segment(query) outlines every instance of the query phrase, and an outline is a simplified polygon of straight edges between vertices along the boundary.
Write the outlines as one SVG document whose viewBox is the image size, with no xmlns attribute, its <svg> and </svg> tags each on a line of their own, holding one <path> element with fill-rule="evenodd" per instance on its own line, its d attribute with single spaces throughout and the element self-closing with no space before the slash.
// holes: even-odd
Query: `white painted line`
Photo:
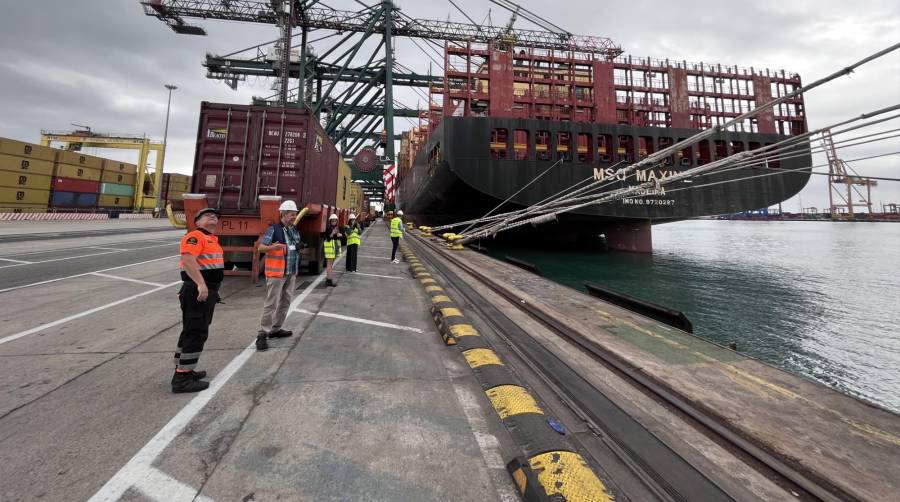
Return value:
<svg viewBox="0 0 900 502">
<path fill-rule="evenodd" d="M 89 246 L 86 248 L 93 249 L 99 249 L 103 250 L 120 251 L 118 252 L 133 250 L 131 249 L 111 248 L 107 247 L 93 246 Z"/>
<path fill-rule="evenodd" d="M 67 246 L 54 249 L 48 249 L 37 251 L 32 251 L 17 253 L 13 253 L 5 256 L 12 257 L 18 257 L 27 256 L 65 251 L 69 251 L 81 249 L 85 249 L 100 248 L 97 246 L 86 245 L 84 246 L 69 247 Z M 153 239 L 147 239 L 145 240 L 140 240 L 120 241 L 105 243 L 101 244 L 104 246 L 108 245 L 131 244 L 138 244 L 146 242 L 152 242 L 156 243 L 167 242 L 173 242 L 170 240 L 166 241 Z M 104 248 L 107 249 L 120 249 L 118 248 Z M 30 243 L 35 241 L 26 241 Z"/>
<path fill-rule="evenodd" d="M 381 275 L 377 274 L 362 273 L 358 272 L 354 272 L 350 274 L 350 276 L 354 276 L 358 275 L 376 277 L 382 278 L 399 279 L 404 279 L 404 277 L 398 276 Z"/>
<path fill-rule="evenodd" d="M 323 312 L 314 313 L 303 309 L 297 309 L 297 312 L 309 315 L 313 315 L 338 319 L 354 322 L 395 329 L 420 333 L 424 331 L 418 328 L 394 324 L 354 317 L 331 313 Z"/>
<path fill-rule="evenodd" d="M 197 495 L 198 490 L 171 477 L 156 468 L 148 467 L 142 471 L 141 475 L 136 476 L 135 488 L 148 498 L 157 502 L 190 502 L 194 501 L 203 502 L 213 502 L 211 498 Z"/>
<path fill-rule="evenodd" d="M 111 502 L 119 500 L 131 486 L 146 486 L 143 479 L 153 475 L 150 471 L 155 460 L 219 391 L 256 351 L 254 340 L 220 372 L 213 378 L 208 389 L 197 394 L 132 458 L 87 502 Z M 288 313 L 288 318 L 308 296 L 325 278 L 324 271 L 291 303 Z M 157 498 L 156 487 L 151 485 L 148 489 L 150 493 L 141 491 L 155 500 L 167 500 L 163 498 Z"/>
<path fill-rule="evenodd" d="M 454 367 L 455 363 L 450 358 L 444 358 L 444 365 L 458 400 L 484 460 L 486 466 L 491 472 L 491 479 L 499 499 L 504 502 L 512 502 L 521 500 L 511 484 L 511 479 L 507 473 L 504 461 L 499 449 L 499 441 L 489 430 L 486 419 L 475 395 L 456 380 L 453 375 L 459 372 L 459 368 Z"/>
<path fill-rule="evenodd" d="M 103 252 L 57 258 L 39 261 L 18 263 L 17 264 L 0 267 L 1 268 L 16 266 L 21 266 L 41 264 L 60 261 L 84 258 L 85 257 L 90 257 L 110 254 L 131 251 L 138 251 L 160 247 L 178 245 L 180 244 L 176 242 L 174 243 L 163 244 L 151 246 L 147 246 L 135 249 L 120 250 L 114 251 L 107 251 Z"/>
<path fill-rule="evenodd" d="M 21 264 L 31 264 L 32 262 L 20 260 L 4 258 L 0 258 L 0 261 L 6 261 Z"/>
<path fill-rule="evenodd" d="M 151 286 L 160 287 L 164 286 L 163 284 L 151 282 L 130 278 L 112 275 L 96 272 L 89 275 L 91 275 L 124 281 L 134 282 L 137 283 Z"/>
<path fill-rule="evenodd" d="M 125 265 L 78 274 L 42 281 L 34 283 L 2 289 L 0 289 L 0 293 L 2 293 L 30 287 L 51 283 L 73 278 L 81 277 L 97 273 L 110 271 L 148 263 L 179 257 L 181 255 L 174 255 L 155 259 L 143 261 Z"/>
<path fill-rule="evenodd" d="M 15 334 L 0 338 L 0 345 L 19 339 L 24 337 L 68 322 L 127 302 L 140 297 L 157 292 L 164 289 L 181 283 L 183 281 L 177 281 L 172 283 L 165 285 L 128 297 L 91 309 L 48 323 Z"/>
<path fill-rule="evenodd" d="M 382 259 L 390 260 L 390 258 L 388 257 L 379 256 L 365 255 L 361 255 L 361 254 L 357 257 L 363 258 Z"/>
</svg>

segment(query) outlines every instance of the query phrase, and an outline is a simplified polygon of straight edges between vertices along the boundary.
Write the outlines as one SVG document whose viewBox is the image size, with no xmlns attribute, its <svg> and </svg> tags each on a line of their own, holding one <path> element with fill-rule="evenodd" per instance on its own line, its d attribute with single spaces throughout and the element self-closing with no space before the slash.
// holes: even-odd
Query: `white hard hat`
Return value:
<svg viewBox="0 0 900 502">
<path fill-rule="evenodd" d="M 349 219 L 356 219 L 356 215 L 351 213 L 349 216 Z"/>
<path fill-rule="evenodd" d="M 399 216 L 402 216 L 404 214 L 402 210 L 398 210 L 396 214 Z"/>
<path fill-rule="evenodd" d="M 338 218 L 337 214 L 333 213 L 329 216 L 329 220 L 334 219 L 338 219 Z"/>
<path fill-rule="evenodd" d="M 279 211 L 298 211 L 298 209 L 296 203 L 292 200 L 284 200 L 286 201 L 282 202 L 279 208 Z"/>
</svg>

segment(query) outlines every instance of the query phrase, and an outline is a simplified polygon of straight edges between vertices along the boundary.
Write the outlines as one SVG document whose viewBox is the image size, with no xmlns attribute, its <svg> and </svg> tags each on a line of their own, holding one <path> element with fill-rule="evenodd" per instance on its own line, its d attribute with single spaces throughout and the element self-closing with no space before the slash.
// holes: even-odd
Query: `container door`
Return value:
<svg viewBox="0 0 900 502">
<path fill-rule="evenodd" d="M 226 212 L 238 212 L 248 208 L 249 197 L 247 193 L 248 179 L 248 171 L 252 165 L 250 152 L 253 130 L 251 112 L 246 107 L 211 108 L 204 110 L 201 121 L 201 137 L 198 142 L 196 177 L 194 184 L 196 192 L 206 194 L 210 205 Z"/>
<path fill-rule="evenodd" d="M 300 192 L 303 180 L 303 165 L 308 123 L 308 115 L 275 109 L 269 112 L 264 111 L 260 117 L 260 128 L 261 134 L 258 145 L 256 162 L 258 175 L 255 193 L 257 205 L 259 195 L 280 195 L 286 200 L 293 200 L 302 206 L 305 202 L 300 200 Z"/>
</svg>

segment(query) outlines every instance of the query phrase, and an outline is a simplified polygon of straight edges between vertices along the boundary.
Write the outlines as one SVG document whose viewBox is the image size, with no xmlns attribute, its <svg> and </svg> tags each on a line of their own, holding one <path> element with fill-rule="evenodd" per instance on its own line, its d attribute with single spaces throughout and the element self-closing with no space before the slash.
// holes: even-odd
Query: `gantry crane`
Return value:
<svg viewBox="0 0 900 502">
<path fill-rule="evenodd" d="M 160 192 L 164 158 L 164 146 L 162 142 L 154 141 L 144 135 L 130 135 L 97 133 L 88 128 L 71 131 L 41 131 L 41 145 L 50 146 L 54 142 L 64 143 L 66 149 L 95 148 L 138 150 L 137 175 L 133 207 L 136 212 L 155 208 Z M 150 152 L 156 152 L 155 161 L 155 174 L 152 180 L 153 188 L 152 193 L 146 194 L 143 189 L 147 174 L 148 159 Z"/>
<path fill-rule="evenodd" d="M 158 18 L 179 34 L 206 35 L 204 28 L 188 23 L 190 18 L 270 24 L 278 25 L 280 31 L 278 39 L 225 56 L 206 55 L 207 77 L 226 81 L 235 89 L 239 81 L 251 75 L 278 78 L 271 104 L 309 106 L 316 114 L 327 113 L 325 128 L 336 144 L 343 144 L 345 155 L 351 155 L 364 146 L 365 141 L 380 138 L 382 129 L 386 138 L 396 138 L 393 121 L 396 116 L 419 117 L 421 111 L 395 105 L 393 85 L 424 87 L 443 82 L 443 76 L 435 77 L 407 71 L 393 58 L 393 38 L 400 37 L 446 42 L 485 43 L 560 51 L 574 51 L 608 59 L 622 54 L 621 48 L 608 38 L 573 34 L 509 0 L 489 0 L 513 13 L 513 18 L 505 27 L 478 24 L 455 4 L 451 2 L 470 22 L 466 23 L 412 18 L 404 14 L 389 0 L 382 0 L 370 5 L 356 1 L 365 7 L 357 11 L 332 9 L 314 0 L 140 0 L 146 14 Z M 312 55 L 308 47 L 308 32 L 312 30 L 330 30 L 343 36 L 338 43 L 320 55 Z M 350 66 L 366 41 L 375 34 L 381 41 L 363 66 Z M 395 162 L 394 141 L 388 139 L 384 144 L 383 164 Z M 293 27 L 302 30 L 297 60 L 292 57 Z M 542 29 L 525 29 L 512 26 L 518 16 L 529 21 Z M 273 44 L 277 47 L 274 58 L 269 57 L 261 47 Z M 292 77 L 299 80 L 295 94 L 291 96 L 289 82 Z M 326 60 L 342 47 L 347 48 L 331 61 Z M 349 85 L 337 93 L 335 86 L 340 82 Z M 246 53 L 255 50 L 255 54 L 248 58 Z M 349 43 L 356 34 L 360 39 Z M 257 102 L 270 102 L 265 97 Z"/>
<path fill-rule="evenodd" d="M 868 213 L 867 217 L 871 217 L 872 212 L 871 191 L 871 186 L 877 186 L 877 181 L 859 175 L 844 161 L 837 156 L 830 130 L 823 133 L 822 142 L 829 165 L 829 174 L 828 178 L 829 192 L 830 215 L 831 219 L 847 218 L 851 220 L 855 218 L 854 213 L 854 207 L 866 207 Z M 864 196 L 856 186 L 865 186 L 867 191 Z M 854 191 L 859 197 L 859 201 L 854 203 Z M 843 204 L 836 201 L 834 197 L 835 193 Z M 846 197 L 842 192 L 846 191 Z"/>
</svg>

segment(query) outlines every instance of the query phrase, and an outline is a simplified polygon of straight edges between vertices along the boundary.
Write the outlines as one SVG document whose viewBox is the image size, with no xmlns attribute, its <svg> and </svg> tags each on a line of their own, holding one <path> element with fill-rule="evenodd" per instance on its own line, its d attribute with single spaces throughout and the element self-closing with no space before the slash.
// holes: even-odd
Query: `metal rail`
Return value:
<svg viewBox="0 0 900 502">
<path fill-rule="evenodd" d="M 580 334 L 578 330 L 551 316 L 535 306 L 529 304 L 500 284 L 487 277 L 444 249 L 425 239 L 416 241 L 424 244 L 429 250 L 460 269 L 559 336 L 569 341 L 606 366 L 614 371 L 647 395 L 669 406 L 698 425 L 700 430 L 721 444 L 727 445 L 747 456 L 755 466 L 781 479 L 783 484 L 801 494 L 800 500 L 819 500 L 831 502 L 859 500 L 837 486 L 813 473 L 802 471 L 789 464 L 790 460 L 781 458 L 753 439 L 744 436 L 743 432 L 733 428 L 712 410 L 692 402 L 676 390 L 653 378 L 595 342 Z M 570 394 L 563 399 L 567 402 L 584 403 L 582 410 L 574 410 L 580 415 L 591 414 L 587 408 L 592 404 Z M 560 361 L 549 365 L 552 372 L 574 371 L 564 363 Z M 429 260 L 443 273 L 454 275 L 446 267 L 434 260 Z M 520 344 L 529 340 L 539 346 L 529 335 L 510 341 Z M 489 303 L 483 301 L 469 301 L 479 310 Z M 632 459 L 640 466 L 653 459 Z M 657 480 L 658 472 L 651 471 L 648 475 L 651 480 Z M 556 357 L 545 349 L 541 357 Z M 546 366 L 541 361 L 532 359 L 536 367 Z M 458 289 L 470 288 L 464 285 L 453 284 Z M 664 491 L 671 493 L 664 482 L 661 486 Z M 556 386 L 568 393 L 563 385 Z M 550 374 L 546 375 L 552 379 L 557 379 Z M 661 487 L 657 484 L 656 492 Z"/>
</svg>

